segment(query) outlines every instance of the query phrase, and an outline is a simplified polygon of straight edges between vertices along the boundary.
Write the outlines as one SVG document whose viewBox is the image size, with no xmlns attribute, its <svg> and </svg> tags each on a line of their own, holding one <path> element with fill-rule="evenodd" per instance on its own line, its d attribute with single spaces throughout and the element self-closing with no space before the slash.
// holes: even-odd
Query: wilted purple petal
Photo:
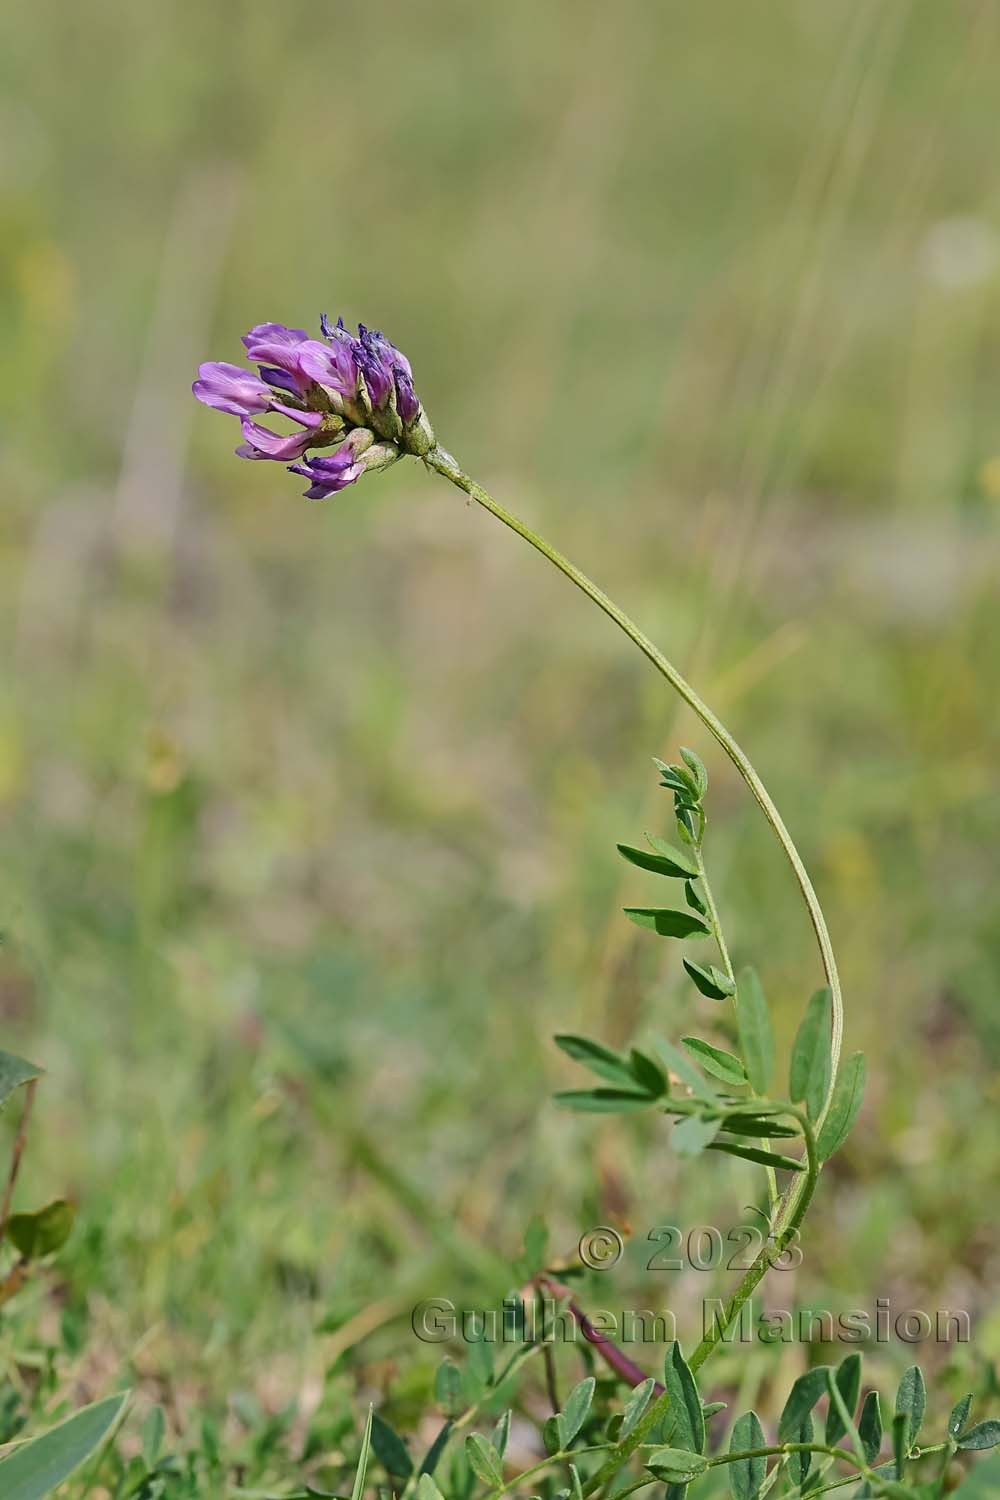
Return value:
<svg viewBox="0 0 1000 1500">
<path fill-rule="evenodd" d="M 278 461 L 300 458 L 312 440 L 313 434 L 309 429 L 286 436 L 276 434 L 245 418 L 241 424 L 243 435 L 249 445 L 258 452 L 253 455 Z"/>
<path fill-rule="evenodd" d="M 268 410 L 273 398 L 272 393 L 265 383 L 245 368 L 224 362 L 207 362 L 199 366 L 199 379 L 191 386 L 196 398 L 212 408 L 243 417 Z"/>
</svg>

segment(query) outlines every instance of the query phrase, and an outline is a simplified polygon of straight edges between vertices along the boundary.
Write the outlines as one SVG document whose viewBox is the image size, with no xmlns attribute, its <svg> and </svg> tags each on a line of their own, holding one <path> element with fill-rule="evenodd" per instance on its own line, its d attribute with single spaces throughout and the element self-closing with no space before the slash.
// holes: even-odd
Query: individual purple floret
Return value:
<svg viewBox="0 0 1000 1500">
<path fill-rule="evenodd" d="M 306 499 L 325 499 L 356 481 L 365 471 L 365 466 L 360 459 L 365 448 L 370 446 L 370 435 L 365 432 L 365 440 L 361 435 L 365 429 L 355 429 L 334 454 L 312 457 L 305 462 L 289 465 L 289 472 L 298 474 L 310 480 L 310 488 L 304 492 Z"/>
<path fill-rule="evenodd" d="M 351 351 L 345 344 L 338 342 L 333 347 L 316 340 L 309 340 L 299 348 L 297 356 L 298 366 L 303 375 L 337 394 L 346 400 L 354 400 L 358 393 L 358 370 Z"/>
<path fill-rule="evenodd" d="M 387 466 L 406 453 L 423 457 L 434 447 L 434 436 L 414 389 L 409 361 L 384 335 L 361 324 L 355 336 L 339 321 L 333 326 L 324 314 L 320 321 L 324 339 L 311 339 L 305 331 L 274 323 L 259 324 L 242 337 L 248 358 L 258 364 L 258 375 L 237 365 L 215 362 L 202 365 L 192 391 L 203 403 L 240 417 L 243 441 L 235 452 L 244 459 L 282 461 L 310 480 L 309 498 L 324 498 L 346 487 L 368 470 Z M 269 412 L 296 424 L 299 430 L 283 433 L 252 419 Z M 337 449 L 326 456 L 305 458 L 310 449 Z"/>
<path fill-rule="evenodd" d="M 192 387 L 194 395 L 205 404 L 216 409 L 242 417 L 267 411 L 273 402 L 273 392 L 264 381 L 242 367 L 222 362 L 206 362 L 199 367 L 199 378 Z"/>
</svg>

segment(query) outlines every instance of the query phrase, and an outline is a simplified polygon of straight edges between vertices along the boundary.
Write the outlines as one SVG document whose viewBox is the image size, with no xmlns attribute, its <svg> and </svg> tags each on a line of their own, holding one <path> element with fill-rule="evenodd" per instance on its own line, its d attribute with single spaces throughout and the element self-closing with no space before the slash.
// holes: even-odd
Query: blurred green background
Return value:
<svg viewBox="0 0 1000 1500">
<path fill-rule="evenodd" d="M 771 1295 L 811 1303 L 967 1308 L 981 1357 L 1000 1357 L 995 1197 L 1000 1178 L 997 599 L 1000 504 L 1000 204 L 995 125 L 1000 9 L 990 0 L 740 0 L 700 7 L 667 0 L 282 4 L 37 0 L 11 17 L 0 67 L 0 219 L 4 521 L 0 539 L 0 1013 L 3 1045 L 46 1066 L 17 1203 L 68 1192 L 81 1210 L 71 1249 L 14 1304 L 0 1332 L 8 1379 L 60 1339 L 60 1380 L 81 1399 L 127 1377 L 185 1428 L 196 1410 L 341 1410 L 351 1385 L 418 1403 L 436 1358 L 407 1328 L 417 1296 L 495 1297 L 531 1215 L 543 1211 L 560 1254 L 592 1223 L 629 1224 L 639 1247 L 656 1224 L 735 1223 L 759 1183 L 748 1167 L 678 1164 L 657 1121 L 600 1122 L 557 1114 L 547 1096 L 578 1077 L 549 1036 L 573 1028 L 620 1044 L 648 1029 L 714 1034 L 722 1010 L 692 993 L 676 948 L 628 927 L 620 906 L 653 896 L 645 877 L 619 867 L 613 844 L 668 825 L 649 759 L 694 744 L 712 771 L 710 857 L 735 957 L 763 971 L 785 1051 L 819 967 L 789 871 L 736 776 L 624 638 L 522 545 L 413 462 L 315 507 L 278 465 L 235 463 L 236 424 L 190 399 L 198 361 L 238 358 L 240 332 L 270 318 L 314 329 L 321 310 L 381 326 L 408 353 L 437 434 L 469 470 L 597 576 L 692 678 L 753 756 L 812 869 L 841 956 L 850 1046 L 869 1052 L 871 1080 L 862 1122 L 822 1185 L 801 1270 Z M 637 1255 L 600 1283 L 603 1306 L 673 1305 L 689 1338 L 698 1299 L 726 1277 L 646 1275 Z M 922 1360 L 974 1368 L 969 1349 L 922 1348 Z M 758 1356 L 779 1382 L 803 1355 Z M 914 1350 L 891 1345 L 878 1358 L 898 1370 Z"/>
</svg>

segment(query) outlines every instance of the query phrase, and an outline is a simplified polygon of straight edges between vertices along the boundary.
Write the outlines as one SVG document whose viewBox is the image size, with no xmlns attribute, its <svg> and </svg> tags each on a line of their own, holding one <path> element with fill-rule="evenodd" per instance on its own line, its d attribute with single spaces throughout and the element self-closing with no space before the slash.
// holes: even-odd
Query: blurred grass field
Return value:
<svg viewBox="0 0 1000 1500">
<path fill-rule="evenodd" d="M 649 760 L 690 742 L 709 760 L 715 880 L 737 959 L 762 969 L 786 1048 L 819 968 L 787 868 L 736 777 L 628 645 L 552 572 L 413 462 L 316 507 L 278 466 L 234 463 L 235 425 L 190 400 L 198 360 L 236 358 L 240 332 L 267 318 L 313 328 L 321 310 L 378 325 L 408 353 L 437 434 L 468 468 L 594 575 L 677 661 L 751 752 L 812 869 L 841 955 L 851 1047 L 868 1051 L 872 1078 L 861 1124 L 823 1183 L 794 1296 L 970 1310 L 978 1356 L 1000 1359 L 995 1192 L 1000 1178 L 997 601 L 1000 509 L 1000 210 L 995 125 L 1000 9 L 985 3 L 752 0 L 698 7 L 655 0 L 224 6 L 40 0 L 11 17 L 0 67 L 0 219 L 4 523 L 0 537 L 0 1013 L 3 1045 L 47 1067 L 17 1201 L 71 1194 L 81 1221 L 69 1251 L 14 1304 L 0 1329 L 4 1375 L 20 1387 L 58 1345 L 54 1396 L 94 1397 L 127 1378 L 184 1433 L 201 1413 L 328 1412 L 332 1442 L 354 1384 L 416 1410 L 434 1364 L 407 1329 L 418 1296 L 495 1296 L 531 1216 L 542 1211 L 567 1255 L 589 1223 L 730 1223 L 751 1190 L 738 1164 L 701 1174 L 671 1158 L 659 1127 L 559 1116 L 547 1096 L 573 1076 L 549 1036 L 571 1028 L 620 1044 L 650 1025 L 678 1036 L 695 1003 L 677 953 L 628 927 L 619 908 L 649 886 L 618 867 L 613 844 L 667 823 Z M 615 1272 L 615 1296 L 670 1299 L 684 1324 L 705 1279 L 646 1280 Z M 972 1368 L 969 1350 L 920 1352 Z"/>
</svg>

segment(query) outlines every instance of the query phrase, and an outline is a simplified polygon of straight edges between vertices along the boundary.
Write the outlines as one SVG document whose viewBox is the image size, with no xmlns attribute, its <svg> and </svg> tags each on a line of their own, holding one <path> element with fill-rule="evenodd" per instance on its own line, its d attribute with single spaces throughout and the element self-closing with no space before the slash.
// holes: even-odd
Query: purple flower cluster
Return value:
<svg viewBox="0 0 1000 1500">
<path fill-rule="evenodd" d="M 308 498 L 324 498 L 346 487 L 367 471 L 388 466 L 405 453 L 423 456 L 434 446 L 434 436 L 414 390 L 411 367 L 405 356 L 380 333 L 361 325 L 353 336 L 340 320 L 333 326 L 324 315 L 321 321 L 323 340 L 311 339 L 305 331 L 271 323 L 258 325 L 243 337 L 248 359 L 258 367 L 258 373 L 223 361 L 202 364 L 192 392 L 204 404 L 240 417 L 243 441 L 236 450 L 238 457 L 287 462 L 291 471 L 309 479 Z M 268 412 L 290 420 L 298 430 L 277 432 L 253 419 Z M 306 459 L 307 450 L 338 446 L 334 454 Z"/>
</svg>

